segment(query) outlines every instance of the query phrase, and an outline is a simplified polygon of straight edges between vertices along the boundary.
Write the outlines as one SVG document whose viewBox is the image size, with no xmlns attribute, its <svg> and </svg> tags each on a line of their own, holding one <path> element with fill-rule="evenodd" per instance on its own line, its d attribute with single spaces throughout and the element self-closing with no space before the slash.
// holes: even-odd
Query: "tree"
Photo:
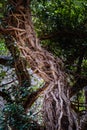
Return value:
<svg viewBox="0 0 87 130">
<path fill-rule="evenodd" d="M 69 95 L 70 95 L 73 95 L 75 89 L 75 93 L 77 92 L 79 88 L 78 89 L 79 82 L 79 78 L 71 89 L 70 94 L 69 93 L 69 88 L 67 82 L 67 76 L 64 71 L 63 63 L 60 59 L 56 57 L 45 49 L 43 49 L 39 43 L 39 41 L 36 36 L 32 22 L 31 17 L 30 4 L 32 8 L 33 2 L 34 1 L 24 0 L 26 1 L 20 0 L 17 1 L 9 0 L 7 2 L 5 1 L 0 4 L 4 5 L 6 4 L 5 12 L 3 12 L 7 14 L 2 14 L 2 20 L 1 24 L 0 33 L 3 39 L 5 44 L 9 51 L 11 55 L 11 57 L 0 57 L 1 64 L 15 68 L 15 72 L 17 76 L 18 81 L 18 85 L 16 86 L 15 91 L 18 89 L 18 94 L 20 91 L 20 94 L 15 96 L 18 96 L 18 99 L 12 100 L 12 98 L 9 92 L 3 91 L 0 92 L 2 97 L 8 102 L 7 108 L 11 107 L 12 117 L 13 120 L 14 119 L 13 123 L 10 117 L 10 110 L 8 115 L 8 109 L 5 109 L 5 115 L 7 119 L 8 121 L 9 119 L 9 126 L 13 129 L 20 129 L 22 123 L 26 124 L 26 122 L 28 122 L 26 128 L 25 126 L 21 129 L 39 129 L 40 127 L 37 123 L 32 120 L 27 118 L 26 120 L 22 117 L 21 121 L 19 115 L 24 115 L 25 118 L 26 116 L 27 109 L 31 107 L 31 106 L 41 93 L 44 91 L 45 98 L 44 99 L 44 113 L 45 125 L 47 130 L 69 130 L 74 130 L 78 128 L 77 123 L 75 119 L 76 117 L 71 108 L 70 103 Z M 50 35 L 44 35 L 44 37 L 40 37 L 40 39 L 49 39 L 49 38 L 53 40 L 54 34 L 56 37 L 59 33 L 60 37 L 57 40 L 61 43 L 65 43 L 63 47 L 60 43 L 60 50 L 61 50 L 61 47 L 63 51 L 65 44 L 66 46 L 67 41 L 71 41 L 67 37 L 67 36 L 71 36 L 71 38 L 74 32 L 71 27 L 70 31 L 71 24 L 74 25 L 73 20 L 69 25 L 69 29 L 67 32 L 65 27 L 66 27 L 67 23 L 65 20 L 65 22 L 57 33 L 53 33 Z M 43 79 L 45 83 L 43 87 L 39 89 L 35 92 L 28 91 L 28 89 L 30 87 L 31 83 L 29 74 L 27 70 L 27 66 L 30 66 L 33 71 Z M 80 74 L 81 72 L 81 67 L 84 54 L 85 53 L 81 53 L 81 55 L 77 56 L 76 59 L 73 59 L 67 68 L 71 67 L 70 65 L 74 62 L 78 61 L 78 65 L 76 72 L 76 73 Z M 52 1 L 40 1 L 40 3 L 37 2 L 39 6 L 44 7 L 48 4 L 47 7 L 50 7 Z M 65 9 L 66 7 L 68 8 L 72 3 L 67 2 L 65 7 L 61 15 L 63 15 L 62 18 L 63 18 L 65 14 L 70 18 L 70 14 L 67 14 Z M 22 95 L 24 91 L 25 90 L 29 92 L 23 98 L 23 95 Z M 66 53 L 66 66 L 68 61 L 67 53 L 69 53 L 67 49 Z M 59 2 L 58 0 L 60 7 L 64 7 L 64 3 Z M 57 2 L 54 2 L 54 4 L 52 3 L 53 7 L 57 7 Z M 84 38 L 86 34 L 82 33 L 80 38 Z M 70 51 L 71 55 L 75 54 L 76 51 Z M 79 32 L 76 32 L 77 36 L 75 40 L 80 37 L 78 33 Z M 42 21 L 42 26 L 39 27 L 45 26 L 44 21 Z M 72 41 L 70 45 L 68 46 L 75 46 L 72 44 L 73 40 Z M 52 32 L 56 28 L 51 28 Z M 65 31 L 65 32 L 60 31 L 65 28 Z M 63 40 L 59 39 L 63 36 Z M 17 113 L 17 111 L 20 111 L 20 114 Z M 50 30 L 48 27 L 48 34 Z M 15 109 L 13 113 L 12 109 Z M 17 122 L 18 119 L 19 123 L 19 125 Z M 8 64 L 8 61 L 12 61 L 10 62 Z M 83 50 L 84 48 L 85 47 L 81 48 Z M 80 80 L 82 79 L 79 76 Z M 61 20 L 64 21 L 64 19 Z M 69 13 L 70 9 L 68 12 Z M 48 15 L 47 13 L 46 16 Z M 39 32 L 38 33 L 40 36 Z M 66 32 L 66 37 L 65 35 Z M 79 56 L 78 60 L 77 59 Z M 16 112 L 16 117 L 15 115 Z"/>
</svg>

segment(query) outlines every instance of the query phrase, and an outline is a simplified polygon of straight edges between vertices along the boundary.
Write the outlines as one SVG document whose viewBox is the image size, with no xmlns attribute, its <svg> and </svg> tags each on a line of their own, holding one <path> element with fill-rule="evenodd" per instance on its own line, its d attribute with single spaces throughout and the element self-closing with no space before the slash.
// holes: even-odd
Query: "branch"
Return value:
<svg viewBox="0 0 87 130">
<path fill-rule="evenodd" d="M 12 57 L 4 56 L 0 56 L 0 63 L 1 65 L 13 67 L 14 65 L 14 63 Z"/>
<path fill-rule="evenodd" d="M 78 30 L 77 31 L 69 30 L 62 30 L 60 31 L 52 32 L 49 34 L 42 36 L 39 37 L 40 40 L 46 40 L 58 38 L 64 38 L 62 37 L 70 38 L 83 39 L 87 39 L 87 32 L 82 32 Z"/>
<path fill-rule="evenodd" d="M 5 92 L 0 91 L 0 96 L 4 98 L 2 99 L 4 99 L 8 102 L 9 102 L 13 103 L 12 102 L 10 95 Z"/>
<path fill-rule="evenodd" d="M 10 84 L 16 81 L 18 79 L 14 79 L 16 80 L 13 80 L 4 84 L 0 85 L 0 87 L 2 87 Z M 9 89 L 8 87 L 7 91 Z"/>
<path fill-rule="evenodd" d="M 39 96 L 40 95 L 42 94 L 45 89 L 46 91 L 46 89 L 48 86 L 48 84 L 46 84 L 41 88 L 39 89 L 35 92 L 34 92 L 28 96 L 26 101 L 24 102 L 24 106 L 23 104 L 25 110 L 28 111 L 26 110 L 32 106 L 32 105 L 36 100 Z"/>
<path fill-rule="evenodd" d="M 5 37 L 5 42 L 6 46 L 10 52 L 14 60 L 14 64 L 15 70 L 19 83 L 19 84 L 21 87 L 26 86 L 24 87 L 29 87 L 31 83 L 30 78 L 30 76 L 27 69 L 27 63 L 26 59 L 22 56 L 20 51 L 17 45 L 16 45 L 11 37 Z"/>
<path fill-rule="evenodd" d="M 70 97 L 71 97 L 77 93 L 81 90 L 86 86 L 87 86 L 87 77 L 79 77 L 77 81 L 71 89 L 70 87 Z"/>
</svg>

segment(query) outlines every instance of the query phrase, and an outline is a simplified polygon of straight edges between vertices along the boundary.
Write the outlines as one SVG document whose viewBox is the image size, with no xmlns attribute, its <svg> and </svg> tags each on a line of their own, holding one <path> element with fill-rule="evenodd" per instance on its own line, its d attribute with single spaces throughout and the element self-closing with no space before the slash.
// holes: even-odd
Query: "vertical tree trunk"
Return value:
<svg viewBox="0 0 87 130">
<path fill-rule="evenodd" d="M 47 91 L 45 95 L 44 104 L 44 110 L 45 116 L 44 114 L 46 129 L 49 130 L 76 130 L 78 129 L 76 116 L 74 112 L 72 110 L 70 106 L 70 103 L 69 98 L 67 92 L 66 84 L 63 80 L 62 78 L 60 82 L 60 80 L 59 80 L 57 85 L 56 85 L 50 90 L 49 91 L 50 87 Z M 65 77 L 61 77 L 63 78 Z"/>
</svg>

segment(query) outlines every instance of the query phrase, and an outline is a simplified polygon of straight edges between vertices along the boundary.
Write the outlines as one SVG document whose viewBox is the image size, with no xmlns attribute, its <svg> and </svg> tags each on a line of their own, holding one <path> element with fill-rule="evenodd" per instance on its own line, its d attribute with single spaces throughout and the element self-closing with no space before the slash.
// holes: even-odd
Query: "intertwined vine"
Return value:
<svg viewBox="0 0 87 130">
<path fill-rule="evenodd" d="M 58 58 L 56 58 L 49 52 L 43 48 L 41 46 L 39 43 L 40 42 L 36 37 L 36 33 L 35 35 L 34 29 L 31 18 L 31 13 L 29 8 L 30 7 L 26 6 L 29 5 L 28 0 L 27 1 L 27 5 L 26 4 L 24 4 L 23 0 L 10 0 L 11 6 L 13 6 L 13 9 L 9 11 L 7 18 L 7 26 L 6 30 L 9 31 L 11 36 L 14 41 L 14 45 L 15 43 L 19 48 L 23 56 L 25 57 L 29 64 L 32 70 L 38 75 L 45 81 L 46 89 L 44 92 L 44 103 L 43 107 L 44 111 L 44 117 L 45 123 L 47 130 L 75 130 L 76 128 L 75 116 L 71 110 L 70 105 L 68 88 L 67 87 L 67 81 L 66 83 L 67 78 L 66 74 L 65 74 L 63 69 L 63 65 L 62 61 Z"/>
</svg>

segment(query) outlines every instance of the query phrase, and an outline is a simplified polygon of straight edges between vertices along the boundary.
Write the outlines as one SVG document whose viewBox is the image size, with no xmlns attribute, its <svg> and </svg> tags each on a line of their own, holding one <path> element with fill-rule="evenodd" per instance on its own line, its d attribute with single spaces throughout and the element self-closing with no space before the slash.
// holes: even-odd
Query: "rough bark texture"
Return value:
<svg viewBox="0 0 87 130">
<path fill-rule="evenodd" d="M 63 80 L 64 77 L 63 76 L 61 80 L 59 77 L 58 81 L 58 85 L 57 83 L 51 90 L 49 87 L 45 94 L 44 106 L 44 110 L 45 116 L 44 114 L 46 126 L 47 130 L 76 130 L 77 128 L 76 129 L 76 124 L 75 119 L 76 121 L 75 112 L 74 114 L 70 107 L 70 101 L 69 101 L 66 89 L 65 82 Z"/>
<path fill-rule="evenodd" d="M 22 54 L 26 59 L 29 63 L 32 70 L 36 73 L 42 78 L 44 79 L 46 86 L 47 84 L 49 85 L 45 87 L 46 91 L 45 89 L 44 96 L 45 94 L 43 109 L 44 107 L 44 116 L 46 128 L 48 130 L 76 130 L 77 128 L 77 123 L 75 119 L 75 115 L 72 111 L 70 107 L 70 103 L 68 95 L 69 95 L 67 89 L 66 76 L 64 72 L 63 71 L 63 65 L 62 61 L 58 58 L 56 58 L 50 53 L 41 47 L 37 38 L 36 37 L 33 26 L 31 18 L 31 13 L 28 6 L 30 3 L 30 1 L 26 0 L 27 1 L 21 0 L 10 0 L 10 3 L 13 7 L 8 14 L 6 23 L 7 25 L 6 32 L 9 31 L 9 33 L 11 36 L 11 37 L 17 45 L 22 53 Z M 23 77 L 25 81 L 25 75 L 24 77 L 22 73 L 21 75 L 21 69 L 25 71 L 23 68 L 21 60 L 18 57 L 18 61 L 15 65 L 16 70 L 17 74 L 20 73 L 18 76 L 19 79 L 23 79 Z M 27 104 L 31 103 L 31 99 L 27 99 Z M 12 53 L 13 55 L 15 54 L 13 53 Z"/>
</svg>

